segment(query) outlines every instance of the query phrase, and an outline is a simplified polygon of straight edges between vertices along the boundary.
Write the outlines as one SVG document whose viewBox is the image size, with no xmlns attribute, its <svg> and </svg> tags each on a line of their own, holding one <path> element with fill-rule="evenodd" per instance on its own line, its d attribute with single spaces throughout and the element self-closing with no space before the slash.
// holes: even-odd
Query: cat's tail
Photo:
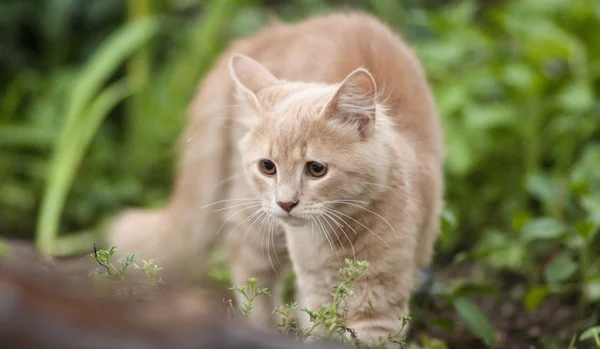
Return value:
<svg viewBox="0 0 600 349">
<path fill-rule="evenodd" d="M 231 85 L 227 69 L 227 55 L 223 55 L 215 67 L 203 80 L 196 98 L 188 110 L 189 118 L 188 124 L 181 140 L 182 151 L 176 176 L 174 189 L 169 202 L 165 207 L 155 210 L 130 209 L 123 212 L 116 217 L 107 236 L 108 244 L 117 246 L 116 253 L 121 256 L 137 253 L 137 260 L 153 258 L 156 263 L 166 268 L 180 270 L 193 268 L 197 274 L 206 260 L 207 255 L 216 239 L 221 220 L 221 216 L 208 206 L 224 198 L 228 185 L 227 181 L 222 181 L 230 176 L 230 144 L 227 123 L 231 122 L 229 115 L 231 102 Z"/>
</svg>

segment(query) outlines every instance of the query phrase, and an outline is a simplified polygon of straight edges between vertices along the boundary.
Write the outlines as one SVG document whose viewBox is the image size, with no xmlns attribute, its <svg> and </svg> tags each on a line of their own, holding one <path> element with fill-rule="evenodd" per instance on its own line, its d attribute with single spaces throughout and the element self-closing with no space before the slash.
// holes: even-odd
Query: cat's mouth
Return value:
<svg viewBox="0 0 600 349">
<path fill-rule="evenodd" d="M 286 224 L 297 227 L 305 226 L 309 221 L 310 220 L 300 217 L 293 216 L 289 216 L 284 219 L 284 220 Z"/>
<path fill-rule="evenodd" d="M 299 215 L 295 214 L 292 212 L 284 214 L 275 214 L 273 215 L 284 223 L 289 225 L 298 227 L 299 226 L 303 226 L 307 224 L 310 220 L 310 218 L 303 215 Z"/>
</svg>

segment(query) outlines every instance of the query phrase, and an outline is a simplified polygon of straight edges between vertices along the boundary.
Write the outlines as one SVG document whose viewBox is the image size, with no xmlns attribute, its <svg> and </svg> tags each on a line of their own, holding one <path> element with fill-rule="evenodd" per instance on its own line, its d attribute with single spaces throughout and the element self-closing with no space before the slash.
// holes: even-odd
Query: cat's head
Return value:
<svg viewBox="0 0 600 349">
<path fill-rule="evenodd" d="M 307 224 L 319 216 L 329 217 L 329 221 L 339 221 L 349 212 L 369 201 L 380 192 L 389 170 L 387 149 L 377 130 L 381 106 L 376 103 L 377 91 L 374 79 L 367 70 L 359 68 L 352 72 L 340 83 L 331 85 L 325 84 L 283 81 L 277 78 L 261 64 L 246 56 L 234 55 L 229 62 L 230 73 L 236 89 L 239 111 L 236 116 L 249 130 L 238 143 L 246 176 L 253 189 L 260 195 L 262 210 L 292 225 Z"/>
</svg>

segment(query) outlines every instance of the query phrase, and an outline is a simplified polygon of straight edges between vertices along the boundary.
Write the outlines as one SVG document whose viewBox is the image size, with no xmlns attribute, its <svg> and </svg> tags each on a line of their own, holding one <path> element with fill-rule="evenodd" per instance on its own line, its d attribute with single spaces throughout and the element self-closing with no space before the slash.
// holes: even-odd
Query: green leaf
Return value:
<svg viewBox="0 0 600 349">
<path fill-rule="evenodd" d="M 448 155 L 447 164 L 449 172 L 460 177 L 466 175 L 473 165 L 473 152 L 467 140 L 459 137 L 453 137 L 448 139 L 447 149 L 448 147 Z"/>
<path fill-rule="evenodd" d="M 508 63 L 504 68 L 503 75 L 503 79 L 506 84 L 518 90 L 528 92 L 532 90 L 535 86 L 536 81 L 539 77 L 531 67 L 525 64 L 521 63 Z"/>
<path fill-rule="evenodd" d="M 554 206 L 556 203 L 560 201 L 560 195 L 561 197 L 560 189 L 557 183 L 551 177 L 544 173 L 538 173 L 528 177 L 526 184 L 527 189 L 535 198 L 539 200 L 544 204 L 550 207 Z"/>
<path fill-rule="evenodd" d="M 467 280 L 460 279 L 453 282 L 452 287 L 452 298 L 456 298 L 474 295 L 479 295 L 483 294 L 492 295 L 497 295 L 497 290 L 493 287 L 488 284 L 479 283 Z"/>
<path fill-rule="evenodd" d="M 446 12 L 445 19 L 451 23 L 458 27 L 467 26 L 467 23 L 470 23 L 476 13 L 478 7 L 476 2 L 470 1 L 466 1 L 464 2 L 456 3 L 452 6 L 446 7 Z"/>
<path fill-rule="evenodd" d="M 529 290 L 525 296 L 524 301 L 525 306 L 529 311 L 534 310 L 539 308 L 546 298 L 549 293 L 550 293 L 550 289 L 546 286 L 538 286 Z"/>
<path fill-rule="evenodd" d="M 431 324 L 442 329 L 447 332 L 454 332 L 455 328 L 453 319 L 448 317 L 443 317 L 441 318 L 435 319 Z"/>
<path fill-rule="evenodd" d="M 514 121 L 515 121 L 518 115 L 513 106 L 503 103 L 489 103 L 485 104 L 469 104 L 464 110 L 464 119 L 466 126 L 480 131 L 509 125 Z"/>
<path fill-rule="evenodd" d="M 574 165 L 570 175 L 572 183 L 582 183 L 590 187 L 592 191 L 596 190 L 600 190 L 600 172 L 597 170 L 600 165 L 600 143 L 592 142 L 585 146 L 576 164 Z M 597 122 L 590 118 L 591 123 L 597 124 Z"/>
<path fill-rule="evenodd" d="M 479 240 L 478 245 L 475 249 L 476 253 L 475 257 L 498 269 L 506 268 L 513 270 L 518 270 L 522 267 L 527 255 L 527 249 L 525 244 L 504 232 L 492 230 L 487 230 L 483 235 L 482 239 Z"/>
<path fill-rule="evenodd" d="M 546 267 L 545 272 L 545 276 L 547 281 L 551 283 L 558 283 L 566 280 L 572 276 L 578 269 L 578 264 L 574 260 L 569 252 L 565 251 L 562 251 L 554 257 Z"/>
<path fill-rule="evenodd" d="M 457 224 L 457 220 L 455 214 L 447 208 L 445 208 L 442 213 L 441 220 L 441 224 L 442 232 L 444 233 L 448 233 L 453 230 L 456 226 Z"/>
<path fill-rule="evenodd" d="M 575 224 L 576 231 L 579 235 L 582 238 L 587 241 L 591 234 L 594 230 L 595 226 L 594 222 L 588 221 L 580 221 Z"/>
<path fill-rule="evenodd" d="M 370 0 L 369 3 L 373 10 L 373 12 L 385 22 L 396 26 L 400 28 L 405 25 L 408 21 L 408 15 L 404 7 L 402 2 L 392 1 L 384 1 Z"/>
<path fill-rule="evenodd" d="M 468 330 L 474 335 L 482 339 L 487 346 L 491 348 L 495 348 L 495 331 L 492 325 L 487 318 L 482 312 L 478 306 L 469 299 L 465 297 L 461 297 L 454 299 L 454 306 L 457 312 L 465 324 Z"/>
<path fill-rule="evenodd" d="M 588 219 L 599 224 L 600 224 L 600 197 L 596 197 L 588 196 L 587 197 L 583 197 L 581 200 L 582 205 L 586 210 L 588 213 Z"/>
<path fill-rule="evenodd" d="M 596 302 L 600 301 L 600 277 L 598 277 L 593 279 L 585 281 L 583 287 L 583 292 L 588 302 Z"/>
<path fill-rule="evenodd" d="M 558 238 L 562 236 L 566 232 L 566 227 L 562 223 L 555 219 L 547 217 L 548 218 L 541 218 L 535 219 L 531 221 L 524 226 L 522 231 L 523 237 L 526 241 L 541 240 L 550 240 Z"/>
<path fill-rule="evenodd" d="M 452 84 L 443 87 L 437 94 L 438 98 L 438 106 L 442 115 L 449 116 L 457 112 L 463 108 L 466 102 L 470 101 L 470 96 L 468 95 L 468 91 L 467 86 L 458 84 Z"/>
<path fill-rule="evenodd" d="M 559 95 L 557 101 L 558 105 L 566 111 L 574 113 L 581 113 L 591 109 L 595 101 L 594 95 L 592 91 L 592 87 L 588 81 L 577 81 L 566 86 L 563 91 Z"/>
<path fill-rule="evenodd" d="M 600 347 L 600 326 L 596 326 L 586 329 L 580 336 L 580 340 L 584 341 L 582 340 L 594 339 L 598 347 Z"/>
</svg>

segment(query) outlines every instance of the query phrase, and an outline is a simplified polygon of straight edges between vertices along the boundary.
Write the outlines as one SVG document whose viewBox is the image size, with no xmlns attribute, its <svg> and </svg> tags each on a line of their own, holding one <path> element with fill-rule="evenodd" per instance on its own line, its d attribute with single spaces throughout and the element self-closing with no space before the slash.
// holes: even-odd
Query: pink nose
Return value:
<svg viewBox="0 0 600 349">
<path fill-rule="evenodd" d="M 294 201 L 296 202 L 278 202 L 278 204 L 285 212 L 289 213 L 298 203 L 298 201 Z"/>
</svg>

